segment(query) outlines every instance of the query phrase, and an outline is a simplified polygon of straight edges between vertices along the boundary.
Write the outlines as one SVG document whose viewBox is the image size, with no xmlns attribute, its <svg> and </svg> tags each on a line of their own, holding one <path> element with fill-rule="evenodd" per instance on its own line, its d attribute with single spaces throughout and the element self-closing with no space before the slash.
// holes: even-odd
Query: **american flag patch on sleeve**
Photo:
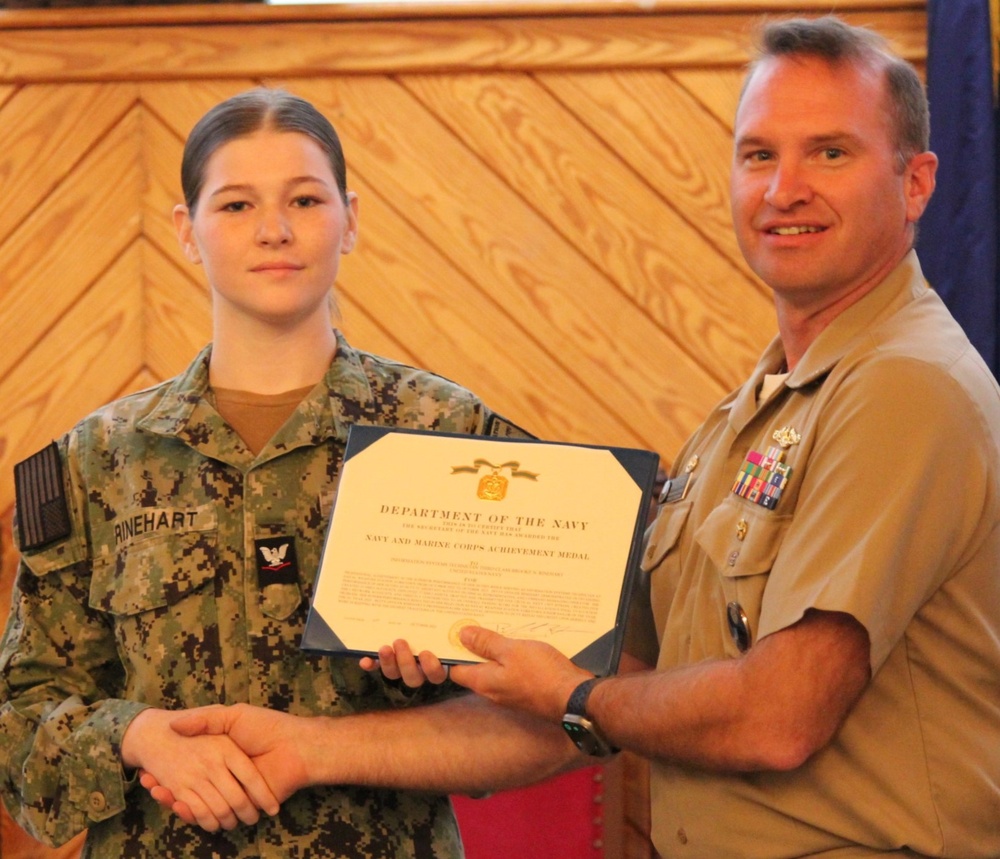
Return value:
<svg viewBox="0 0 1000 859">
<path fill-rule="evenodd" d="M 62 476 L 62 466 L 57 444 L 53 441 L 49 446 L 14 466 L 18 532 L 21 551 L 30 551 L 66 537 L 71 533 L 71 528 L 66 494 Z"/>
</svg>

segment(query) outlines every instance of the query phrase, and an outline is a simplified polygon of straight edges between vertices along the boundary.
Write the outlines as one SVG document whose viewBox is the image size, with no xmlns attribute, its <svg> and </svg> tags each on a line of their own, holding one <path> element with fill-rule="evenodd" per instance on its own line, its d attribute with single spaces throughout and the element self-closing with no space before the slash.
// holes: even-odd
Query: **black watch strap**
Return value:
<svg viewBox="0 0 1000 859">
<path fill-rule="evenodd" d="M 578 748 L 586 754 L 595 757 L 603 757 L 617 753 L 619 749 L 610 744 L 602 735 L 597 726 L 587 715 L 586 707 L 589 696 L 594 686 L 604 678 L 594 677 L 580 683 L 571 693 L 562 722 L 563 729 Z"/>
<path fill-rule="evenodd" d="M 587 716 L 586 709 L 586 704 L 591 692 L 593 688 L 602 678 L 594 677 L 580 683 L 573 691 L 566 706 L 566 712 L 585 717 Z"/>
</svg>

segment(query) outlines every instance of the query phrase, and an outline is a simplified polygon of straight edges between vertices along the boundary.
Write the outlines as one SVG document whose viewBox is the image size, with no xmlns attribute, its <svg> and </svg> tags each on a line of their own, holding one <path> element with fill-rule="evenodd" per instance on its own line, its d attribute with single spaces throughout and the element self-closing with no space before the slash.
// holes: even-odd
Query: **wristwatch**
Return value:
<svg viewBox="0 0 1000 859">
<path fill-rule="evenodd" d="M 616 753 L 620 750 L 613 746 L 602 736 L 594 722 L 586 714 L 586 702 L 594 686 L 604 678 L 594 677 L 580 683 L 571 694 L 562 719 L 562 727 L 575 745 L 585 754 L 596 757 L 604 757 Z"/>
</svg>

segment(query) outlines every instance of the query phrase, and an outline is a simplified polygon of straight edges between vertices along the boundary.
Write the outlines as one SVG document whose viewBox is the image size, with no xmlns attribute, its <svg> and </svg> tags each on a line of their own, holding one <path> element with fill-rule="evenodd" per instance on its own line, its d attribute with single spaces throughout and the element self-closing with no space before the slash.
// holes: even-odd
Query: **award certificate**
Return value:
<svg viewBox="0 0 1000 859">
<path fill-rule="evenodd" d="M 480 660 L 460 644 L 458 633 L 465 625 L 479 625 L 512 637 L 544 640 L 597 675 L 616 671 L 628 599 L 639 563 L 641 539 L 658 462 L 655 452 L 354 425 L 350 429 L 343 468 L 302 643 L 303 649 L 340 654 L 375 654 L 379 647 L 403 637 L 415 652 L 428 649 L 445 662 L 472 662 Z"/>
</svg>

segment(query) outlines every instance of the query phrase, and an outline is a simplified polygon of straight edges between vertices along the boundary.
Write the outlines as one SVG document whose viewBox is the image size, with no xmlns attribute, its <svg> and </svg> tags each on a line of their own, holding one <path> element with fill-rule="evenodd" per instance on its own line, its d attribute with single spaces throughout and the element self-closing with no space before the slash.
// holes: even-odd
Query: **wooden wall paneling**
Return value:
<svg viewBox="0 0 1000 859">
<path fill-rule="evenodd" d="M 212 339 L 212 318 L 211 299 L 206 288 L 177 267 L 176 263 L 151 242 L 144 240 L 142 244 L 143 366 L 159 381 L 173 377 L 185 369 L 198 351 Z"/>
<path fill-rule="evenodd" d="M 676 204 L 669 174 L 650 159 L 643 165 L 628 163 L 628 153 L 615 145 L 606 146 L 534 82 L 523 75 L 479 75 L 404 77 L 403 83 L 414 88 L 450 126 L 548 220 L 561 227 L 582 255 L 612 279 L 616 287 L 666 332 L 677 350 L 697 354 L 692 362 L 708 368 L 726 390 L 739 382 L 760 351 L 761 333 L 773 330 L 772 309 L 748 274 L 744 276 L 715 251 L 693 224 L 701 222 L 703 209 L 715 200 L 692 199 L 689 193 Z M 574 99 L 598 126 L 608 112 L 599 104 L 582 105 L 590 96 Z M 667 204 L 651 187 L 646 167 L 661 175 Z M 692 128 L 692 132 L 713 132 L 719 150 L 724 150 L 726 137 L 722 129 Z M 618 343 L 619 350 L 643 349 L 639 360 L 646 360 L 645 344 Z M 632 93 L 618 90 L 621 100 L 641 99 L 643 92 Z M 697 151 L 698 137 L 687 139 L 687 149 Z M 677 213 L 686 203 L 695 217 Z"/>
<path fill-rule="evenodd" d="M 758 281 L 744 260 L 734 237 L 729 207 L 728 169 L 731 158 L 732 119 L 721 122 L 704 102 L 700 91 L 683 88 L 670 73 L 658 70 L 625 70 L 618 72 L 582 72 L 542 74 L 538 78 L 619 157 L 660 195 L 662 203 L 673 209 L 743 273 L 751 284 Z M 665 252 L 673 248 L 673 240 L 666 234 Z"/>
<path fill-rule="evenodd" d="M 701 106 L 732 134 L 738 102 L 744 76 L 744 72 L 742 68 L 683 68 L 670 70 L 669 75 L 686 89 L 696 98 Z M 725 164 L 728 186 L 728 169 L 731 153 L 727 153 Z"/>
<path fill-rule="evenodd" d="M 141 274 L 140 248 L 134 244 L 122 250 L 111 265 L 54 325 L 41 345 L 26 355 L 13 373 L 6 374 L 0 382 L 0 403 L 4 404 L 3 445 L 0 451 L 0 468 L 8 475 L 14 464 L 44 446 L 54 437 L 69 429 L 83 416 L 116 396 L 142 364 L 142 342 L 141 333 L 142 297 L 137 287 Z M 12 503 L 10 481 L 4 480 L 0 507 L 5 508 Z"/>
<path fill-rule="evenodd" d="M 79 160 L 77 167 L 58 186 L 44 195 L 30 214 L 0 246 L 0 257 L 6 261 L 0 269 L 0 293 L 6 310 L 0 318 L 0 341 L 6 345 L 0 356 L 0 376 L 6 376 L 47 331 L 139 233 L 138 201 L 141 185 L 137 141 L 137 116 L 132 110 L 105 130 L 105 136 Z"/>
<path fill-rule="evenodd" d="M 371 309 L 370 298 L 366 303 L 365 290 L 360 283 L 360 278 L 355 279 L 352 271 L 353 263 L 348 261 L 342 264 L 342 276 L 354 281 L 353 285 L 345 287 L 339 280 L 335 292 L 337 308 L 333 321 L 355 347 L 413 366 L 420 366 L 438 373 L 457 382 L 461 382 L 460 374 L 449 375 L 449 368 L 445 367 L 436 354 L 430 362 L 421 362 L 405 342 L 406 324 L 401 325 L 394 315 L 381 316 L 377 309 Z"/>
<path fill-rule="evenodd" d="M 183 143 L 195 123 L 212 107 L 229 97 L 260 84 L 261 80 L 242 68 L 235 77 L 232 73 L 235 67 L 230 68 L 230 74 L 222 78 L 201 80 L 182 75 L 168 82 L 144 81 L 140 84 L 139 93 L 144 105 L 154 114 L 175 134 L 178 141 Z M 180 193 L 180 156 L 174 164 L 176 192 Z M 291 50 L 284 39 L 279 39 L 286 52 Z"/>
<path fill-rule="evenodd" d="M 539 432 L 557 439 L 563 431 L 576 429 L 574 441 L 616 443 L 645 427 L 658 435 L 644 436 L 652 449 L 670 449 L 692 427 L 695 412 L 704 411 L 715 396 L 704 392 L 718 386 L 696 366 L 685 367 L 678 380 L 664 379 L 647 365 L 616 367 L 621 338 L 650 342 L 656 333 L 647 316 L 606 286 L 607 279 L 534 210 L 534 203 L 519 196 L 431 114 L 397 84 L 375 76 L 338 83 L 296 81 L 294 88 L 325 107 L 343 136 L 349 164 L 438 244 L 455 265 L 524 327 L 525 335 L 551 348 L 582 391 L 601 391 L 605 407 L 593 415 L 578 407 L 574 425 L 548 426 L 543 419 Z M 647 395 L 658 388 L 673 401 L 685 403 L 665 421 Z M 528 397 L 534 380 L 514 378 L 510 383 L 524 386 Z"/>
<path fill-rule="evenodd" d="M 572 433 L 579 429 L 567 418 L 577 410 L 592 411 L 605 409 L 601 397 L 568 381 L 565 370 L 544 346 L 526 338 L 518 320 L 497 305 L 503 303 L 503 285 L 483 291 L 451 263 L 445 251 L 436 248 L 371 187 L 361 180 L 354 182 L 361 199 L 363 253 L 346 258 L 342 266 L 341 291 L 367 306 L 391 309 L 383 323 L 391 332 L 405 327 L 407 345 L 415 357 L 415 362 L 476 389 L 493 407 L 530 431 Z M 349 318 L 345 320 L 345 333 L 353 337 Z M 642 443 L 634 436 L 631 444 Z"/>
<path fill-rule="evenodd" d="M 142 366 L 135 375 L 130 378 L 116 395 L 116 397 L 121 397 L 128 393 L 142 390 L 152 386 L 163 380 L 158 376 L 153 374 L 146 366 Z"/>
<path fill-rule="evenodd" d="M 202 270 L 185 259 L 177 239 L 172 214 L 174 206 L 182 201 L 179 176 L 183 136 L 195 119 L 181 121 L 182 132 L 168 124 L 162 115 L 164 105 L 190 105 L 190 87 L 174 85 L 141 88 L 142 112 L 142 154 L 145 182 L 142 204 L 143 228 L 143 289 L 145 309 L 143 331 L 145 365 L 159 381 L 182 371 L 200 348 L 211 339 L 211 300 Z M 190 112 L 200 116 L 200 105 L 195 105 Z M 166 113 L 174 115 L 176 107 Z"/>
<path fill-rule="evenodd" d="M 0 177 L 2 181 L 4 204 L 0 211 L 0 241 L 7 237 L 35 208 L 53 192 L 102 136 L 120 120 L 133 104 L 136 90 L 134 85 L 46 85 L 20 87 L 0 108 Z"/>
<path fill-rule="evenodd" d="M 184 138 L 180 132 L 166 122 L 149 102 L 145 89 L 142 94 L 141 153 L 144 178 L 144 186 L 141 203 L 143 235 L 162 253 L 175 262 L 182 269 L 191 268 L 193 276 L 196 272 L 184 256 L 177 238 L 172 214 L 174 206 L 183 202 L 179 177 Z M 176 91 L 182 87 L 172 86 L 171 90 Z"/>
</svg>

